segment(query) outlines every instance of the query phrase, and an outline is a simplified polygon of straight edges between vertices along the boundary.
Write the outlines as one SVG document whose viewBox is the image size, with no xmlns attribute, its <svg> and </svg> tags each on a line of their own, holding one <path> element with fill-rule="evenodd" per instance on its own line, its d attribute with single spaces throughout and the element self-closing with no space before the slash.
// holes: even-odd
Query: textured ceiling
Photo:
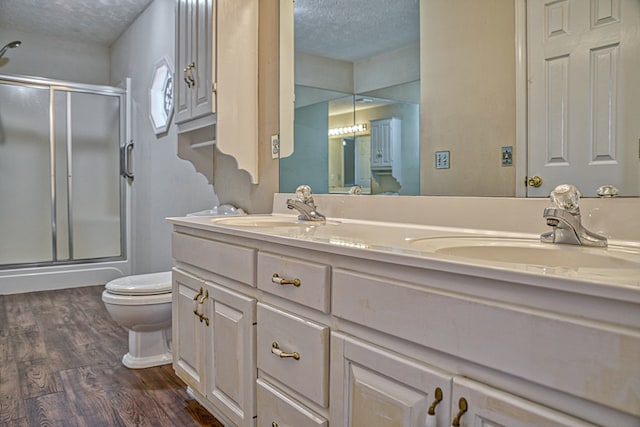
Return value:
<svg viewBox="0 0 640 427">
<path fill-rule="evenodd" d="M 322 56 L 351 61 L 362 59 L 383 52 L 406 46 L 419 41 L 419 27 L 418 0 L 295 0 L 295 49 Z M 147 6 L 153 0 L 0 0 L 0 27 L 10 28 L 68 39 L 95 43 L 110 46 Z"/>
<path fill-rule="evenodd" d="M 295 49 L 322 56 L 349 61 L 360 60 L 384 52 L 397 49 L 419 41 L 419 0 L 295 0 Z"/>
<path fill-rule="evenodd" d="M 25 32 L 32 32 L 65 39 L 78 40 L 110 46 L 147 6 L 153 0 L 0 0 L 0 27 L 7 29 L 13 28 Z"/>
</svg>

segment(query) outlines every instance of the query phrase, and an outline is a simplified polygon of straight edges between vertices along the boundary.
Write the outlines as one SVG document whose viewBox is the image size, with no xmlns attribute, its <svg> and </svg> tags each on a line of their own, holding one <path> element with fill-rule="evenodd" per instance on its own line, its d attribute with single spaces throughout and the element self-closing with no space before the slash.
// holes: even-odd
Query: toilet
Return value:
<svg viewBox="0 0 640 427">
<path fill-rule="evenodd" d="M 138 369 L 168 364 L 172 362 L 171 346 L 171 302 L 172 298 L 171 289 L 172 284 L 171 271 L 165 272 L 128 276 L 119 278 L 107 283 L 101 297 L 108 311 L 114 321 L 129 330 L 129 351 L 123 356 L 122 361 L 127 368 Z"/>
</svg>

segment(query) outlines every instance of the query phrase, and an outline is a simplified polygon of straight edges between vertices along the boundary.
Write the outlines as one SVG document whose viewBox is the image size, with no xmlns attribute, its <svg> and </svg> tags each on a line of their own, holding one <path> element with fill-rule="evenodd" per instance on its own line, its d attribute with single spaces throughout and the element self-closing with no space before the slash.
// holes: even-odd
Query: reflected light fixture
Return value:
<svg viewBox="0 0 640 427">
<path fill-rule="evenodd" d="M 362 123 L 349 126 L 333 128 L 329 129 L 328 134 L 330 136 L 337 136 L 356 133 L 365 132 L 367 129 L 367 123 Z"/>
</svg>

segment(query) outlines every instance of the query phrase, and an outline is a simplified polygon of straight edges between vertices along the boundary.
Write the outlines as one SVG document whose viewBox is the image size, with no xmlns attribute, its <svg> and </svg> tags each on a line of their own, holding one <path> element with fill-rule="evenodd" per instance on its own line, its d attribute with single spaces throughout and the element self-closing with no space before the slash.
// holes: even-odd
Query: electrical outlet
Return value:
<svg viewBox="0 0 640 427">
<path fill-rule="evenodd" d="M 513 164 L 513 147 L 511 146 L 503 146 L 505 147 L 501 147 L 501 163 L 503 167 L 506 166 L 512 166 Z"/>
<path fill-rule="evenodd" d="M 439 151 L 435 152 L 435 165 L 436 169 L 449 169 L 450 167 L 450 152 L 448 151 Z"/>
<path fill-rule="evenodd" d="M 279 136 L 277 134 L 271 136 L 271 145 L 272 159 L 277 159 L 279 158 L 280 150 L 279 140 Z"/>
</svg>

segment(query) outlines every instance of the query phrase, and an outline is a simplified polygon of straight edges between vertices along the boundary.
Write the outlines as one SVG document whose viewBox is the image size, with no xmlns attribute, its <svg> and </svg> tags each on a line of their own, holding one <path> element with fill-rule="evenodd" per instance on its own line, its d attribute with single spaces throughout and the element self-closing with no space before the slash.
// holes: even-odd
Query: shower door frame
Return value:
<svg viewBox="0 0 640 427">
<path fill-rule="evenodd" d="M 128 170 L 129 162 L 124 158 L 132 153 L 126 148 L 132 147 L 131 116 L 131 79 L 127 78 L 124 83 L 124 88 L 109 86 L 86 84 L 26 76 L 0 74 L 0 83 L 48 89 L 49 93 L 49 157 L 51 172 L 50 190 L 51 200 L 51 219 L 52 245 L 51 260 L 0 265 L 0 294 L 97 284 L 131 273 L 131 242 L 129 238 L 131 231 L 130 221 L 131 213 L 131 190 L 132 176 Z M 70 98 L 72 93 L 83 93 L 115 97 L 119 98 L 119 136 L 120 186 L 119 190 L 120 212 L 120 256 L 109 256 L 74 260 L 73 252 L 72 172 L 66 174 L 67 187 L 68 259 L 59 260 L 57 242 L 59 236 L 58 231 L 55 152 L 56 142 L 55 138 L 54 95 L 56 91 L 65 92 L 67 114 L 66 119 L 67 132 L 66 141 L 66 160 L 67 168 L 71 168 L 71 135 L 69 131 L 71 118 L 70 111 Z"/>
</svg>

